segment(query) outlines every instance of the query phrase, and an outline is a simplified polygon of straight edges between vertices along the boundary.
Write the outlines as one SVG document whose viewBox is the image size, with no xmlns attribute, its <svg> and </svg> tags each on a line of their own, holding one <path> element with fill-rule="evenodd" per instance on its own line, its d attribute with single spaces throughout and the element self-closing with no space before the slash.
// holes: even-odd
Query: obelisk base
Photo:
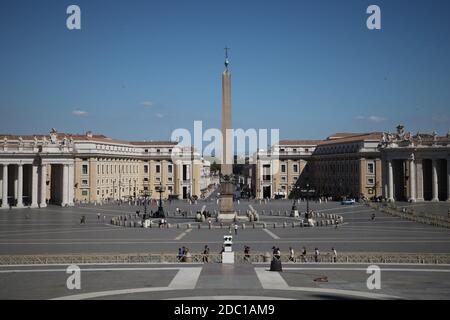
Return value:
<svg viewBox="0 0 450 320">
<path fill-rule="evenodd" d="M 220 197 L 219 210 L 218 221 L 232 221 L 236 218 L 236 213 L 234 209 L 233 197 L 234 191 L 234 185 L 230 182 L 222 182 L 220 186 L 220 190 L 221 192 Z"/>
</svg>

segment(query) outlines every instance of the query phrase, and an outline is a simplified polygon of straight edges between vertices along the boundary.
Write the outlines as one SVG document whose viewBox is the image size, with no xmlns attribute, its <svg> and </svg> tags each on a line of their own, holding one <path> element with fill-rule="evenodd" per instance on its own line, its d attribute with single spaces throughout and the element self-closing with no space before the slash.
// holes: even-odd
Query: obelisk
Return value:
<svg viewBox="0 0 450 320">
<path fill-rule="evenodd" d="M 229 63 L 228 56 L 228 48 L 225 48 L 225 69 L 222 75 L 222 146 L 221 171 L 220 194 L 220 202 L 218 219 L 221 221 L 230 221 L 235 218 L 235 214 L 233 202 L 234 186 L 232 180 L 232 175 L 233 171 L 232 166 L 234 158 L 232 149 L 233 135 L 232 131 L 231 106 L 231 74 L 228 68 Z"/>
</svg>

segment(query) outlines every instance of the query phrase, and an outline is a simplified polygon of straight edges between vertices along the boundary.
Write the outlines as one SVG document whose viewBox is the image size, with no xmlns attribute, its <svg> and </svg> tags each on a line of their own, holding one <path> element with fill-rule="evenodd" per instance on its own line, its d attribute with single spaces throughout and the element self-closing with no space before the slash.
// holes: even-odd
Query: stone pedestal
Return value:
<svg viewBox="0 0 450 320">
<path fill-rule="evenodd" d="M 233 221 L 236 215 L 234 208 L 233 202 L 234 186 L 231 182 L 222 182 L 220 186 L 220 191 L 221 195 L 220 196 L 219 213 L 218 218 L 219 221 Z"/>
<path fill-rule="evenodd" d="M 223 252 L 222 255 L 222 263 L 225 264 L 234 264 L 234 252 Z"/>
</svg>

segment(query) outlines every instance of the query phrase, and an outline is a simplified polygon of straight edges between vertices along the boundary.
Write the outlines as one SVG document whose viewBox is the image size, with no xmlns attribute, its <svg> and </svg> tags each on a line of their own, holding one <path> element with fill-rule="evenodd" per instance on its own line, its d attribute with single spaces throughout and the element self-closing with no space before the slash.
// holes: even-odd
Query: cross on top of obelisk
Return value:
<svg viewBox="0 0 450 320">
<path fill-rule="evenodd" d="M 225 66 L 227 70 L 228 68 L 229 63 L 228 56 L 228 50 L 230 50 L 230 48 L 226 47 L 224 48 L 225 52 Z"/>
</svg>

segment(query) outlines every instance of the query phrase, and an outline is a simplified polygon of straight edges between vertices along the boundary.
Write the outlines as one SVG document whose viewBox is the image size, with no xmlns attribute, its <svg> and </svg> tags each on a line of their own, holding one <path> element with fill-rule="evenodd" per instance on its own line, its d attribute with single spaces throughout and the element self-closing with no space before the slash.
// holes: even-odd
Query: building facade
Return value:
<svg viewBox="0 0 450 320">
<path fill-rule="evenodd" d="M 124 141 L 112 139 L 103 135 L 95 135 L 89 132 L 83 135 L 58 133 L 54 128 L 49 135 L 19 136 L 7 135 L 0 136 L 0 191 L 2 208 L 30 206 L 31 207 L 44 207 L 49 203 L 71 206 L 77 201 L 88 202 L 101 202 L 108 199 L 123 200 L 135 199 L 146 194 L 151 198 L 159 197 L 158 189 L 162 186 L 164 199 L 170 196 L 184 199 L 194 196 L 199 197 L 208 180 L 209 165 L 191 148 L 178 148 L 176 142 L 166 141 Z"/>
<path fill-rule="evenodd" d="M 338 133 L 329 137 L 321 142 L 316 149 L 311 160 L 312 179 L 311 184 L 315 189 L 318 196 L 332 197 L 338 199 L 342 197 L 357 198 L 368 198 L 381 197 L 381 162 L 380 153 L 378 147 L 382 137 L 382 133 L 375 132 L 373 133 Z"/>
<path fill-rule="evenodd" d="M 408 201 L 412 202 L 421 201 L 450 201 L 450 132 L 445 136 L 439 136 L 435 131 L 431 134 L 424 134 L 418 133 L 414 135 L 404 130 L 404 126 L 398 125 L 396 133 L 385 133 L 379 148 L 382 156 L 383 176 L 383 196 L 390 201 Z"/>
<path fill-rule="evenodd" d="M 255 179 L 253 186 L 255 190 L 256 198 L 288 198 L 290 194 L 294 191 L 295 186 L 304 184 L 309 179 L 310 171 L 308 164 L 311 157 L 317 146 L 322 141 L 318 140 L 282 140 L 276 145 L 272 146 L 271 150 L 267 151 L 261 150 L 256 154 L 255 167 Z"/>
</svg>

